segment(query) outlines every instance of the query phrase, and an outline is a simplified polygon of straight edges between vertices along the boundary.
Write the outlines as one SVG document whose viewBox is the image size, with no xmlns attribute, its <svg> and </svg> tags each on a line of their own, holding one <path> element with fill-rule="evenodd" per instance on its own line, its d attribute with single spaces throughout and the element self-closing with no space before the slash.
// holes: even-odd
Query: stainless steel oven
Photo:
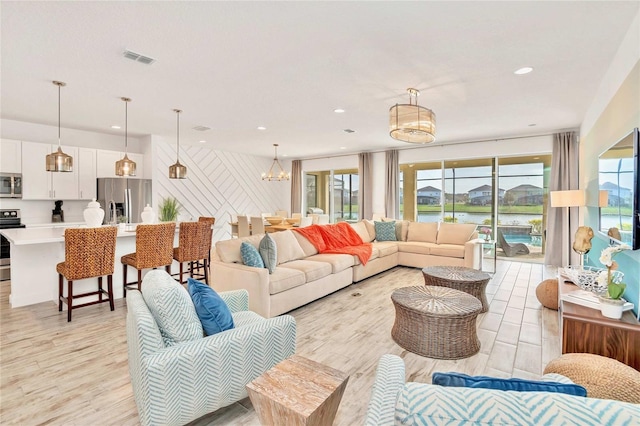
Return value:
<svg viewBox="0 0 640 426">
<path fill-rule="evenodd" d="M 22 178 L 21 174 L 17 173 L 0 173 L 0 198 L 22 198 Z"/>
<path fill-rule="evenodd" d="M 2 281 L 10 279 L 10 243 L 4 236 L 0 235 L 0 281 Z M 22 224 L 21 225 L 20 210 L 16 209 L 9 210 L 0 210 L 0 229 L 19 228 L 23 228 L 26 226 Z"/>
</svg>

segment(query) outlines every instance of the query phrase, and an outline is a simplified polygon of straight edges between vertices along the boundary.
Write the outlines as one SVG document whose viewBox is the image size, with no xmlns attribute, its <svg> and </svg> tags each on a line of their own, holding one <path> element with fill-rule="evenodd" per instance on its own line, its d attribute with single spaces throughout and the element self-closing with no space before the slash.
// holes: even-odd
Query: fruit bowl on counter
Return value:
<svg viewBox="0 0 640 426">
<path fill-rule="evenodd" d="M 589 266 L 572 265 L 564 268 L 564 275 L 575 284 L 579 287 L 584 290 L 590 291 L 598 295 L 602 295 L 607 291 L 606 278 L 604 280 L 602 285 L 596 280 L 601 273 L 607 274 L 607 270 L 606 269 Z M 611 277 L 613 282 L 618 283 L 622 282 L 624 275 L 622 272 L 616 270 L 611 272 Z"/>
</svg>

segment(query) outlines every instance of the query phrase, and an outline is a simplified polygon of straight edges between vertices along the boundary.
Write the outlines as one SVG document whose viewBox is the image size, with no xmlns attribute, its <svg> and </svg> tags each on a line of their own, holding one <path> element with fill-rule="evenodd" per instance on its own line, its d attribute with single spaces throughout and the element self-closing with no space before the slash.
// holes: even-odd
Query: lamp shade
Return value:
<svg viewBox="0 0 640 426">
<path fill-rule="evenodd" d="M 563 190 L 559 191 L 550 191 L 550 197 L 551 207 L 570 207 L 585 206 L 585 195 L 584 190 Z"/>
<path fill-rule="evenodd" d="M 418 90 L 409 88 L 408 91 L 410 95 L 410 104 L 397 104 L 391 107 L 389 113 L 390 135 L 393 139 L 411 143 L 429 143 L 435 141 L 435 115 L 432 110 L 418 105 L 417 102 Z M 411 102 L 412 97 L 416 99 L 415 104 Z"/>
</svg>

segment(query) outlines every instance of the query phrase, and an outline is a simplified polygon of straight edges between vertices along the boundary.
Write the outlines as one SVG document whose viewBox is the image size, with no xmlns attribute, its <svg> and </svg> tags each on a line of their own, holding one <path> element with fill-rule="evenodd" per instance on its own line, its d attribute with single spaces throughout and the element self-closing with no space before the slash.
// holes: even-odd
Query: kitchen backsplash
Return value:
<svg viewBox="0 0 640 426">
<path fill-rule="evenodd" d="M 0 209 L 21 209 L 21 222 L 26 225 L 33 224 L 51 223 L 52 211 L 55 207 L 55 200 L 44 200 L 40 201 L 13 199 L 0 199 Z M 70 201 L 64 201 L 62 206 L 65 222 L 84 222 L 83 212 L 90 200 L 72 200 Z"/>
</svg>

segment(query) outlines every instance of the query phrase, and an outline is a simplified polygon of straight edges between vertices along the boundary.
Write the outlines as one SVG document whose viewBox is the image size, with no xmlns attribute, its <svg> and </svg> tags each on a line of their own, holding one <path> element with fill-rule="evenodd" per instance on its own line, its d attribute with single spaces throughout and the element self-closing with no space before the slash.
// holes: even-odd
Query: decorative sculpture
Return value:
<svg viewBox="0 0 640 426">
<path fill-rule="evenodd" d="M 577 229 L 573 245 L 573 250 L 581 256 L 580 260 L 580 264 L 583 265 L 583 255 L 589 252 L 592 246 L 591 241 L 594 235 L 592 228 L 585 226 L 581 226 Z"/>
</svg>

